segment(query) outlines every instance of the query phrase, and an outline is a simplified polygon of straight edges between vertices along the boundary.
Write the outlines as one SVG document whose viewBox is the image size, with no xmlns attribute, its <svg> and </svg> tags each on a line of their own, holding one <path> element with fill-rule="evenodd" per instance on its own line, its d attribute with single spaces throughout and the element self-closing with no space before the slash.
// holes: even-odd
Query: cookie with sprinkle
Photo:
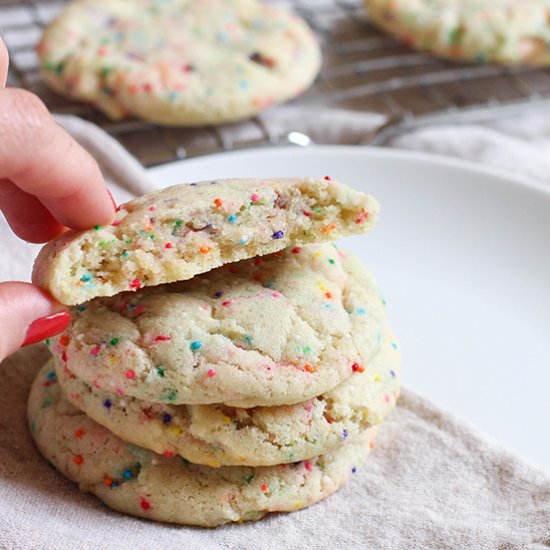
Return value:
<svg viewBox="0 0 550 550">
<path fill-rule="evenodd" d="M 357 470 L 374 444 L 376 428 L 366 429 L 356 440 L 347 442 L 330 452 L 305 461 L 257 468 L 239 466 L 215 468 L 194 464 L 170 453 L 158 454 L 125 442 L 70 405 L 63 397 L 58 384 L 50 382 L 48 364 L 39 372 L 31 390 L 28 406 L 28 417 L 32 435 L 41 453 L 61 474 L 77 483 L 82 491 L 94 494 L 112 509 L 132 515 L 163 522 L 211 527 L 227 523 L 257 520 L 271 512 L 290 512 L 313 505 L 338 490 Z M 46 468 L 43 475 L 56 475 L 52 470 Z"/>
<path fill-rule="evenodd" d="M 112 225 L 81 232 L 70 230 L 44 246 L 35 263 L 32 282 L 45 288 L 60 302 L 71 305 L 78 304 L 99 296 L 111 296 L 127 290 L 136 291 L 143 287 L 188 279 L 222 265 L 279 251 L 287 247 L 335 240 L 348 235 L 367 232 L 373 228 L 378 216 L 379 205 L 375 199 L 339 182 L 328 179 L 288 178 L 284 179 L 235 179 L 176 185 L 149 193 L 120 206 Z"/>
<path fill-rule="evenodd" d="M 308 88 L 319 71 L 321 60 L 320 48 L 312 31 L 302 19 L 278 7 L 254 0 L 77 0 L 67 5 L 56 20 L 46 29 L 37 50 L 44 79 L 53 89 L 66 96 L 91 103 L 115 120 L 133 116 L 160 124 L 175 126 L 191 126 L 226 123 L 250 117 L 272 105 L 295 97 Z"/>
</svg>

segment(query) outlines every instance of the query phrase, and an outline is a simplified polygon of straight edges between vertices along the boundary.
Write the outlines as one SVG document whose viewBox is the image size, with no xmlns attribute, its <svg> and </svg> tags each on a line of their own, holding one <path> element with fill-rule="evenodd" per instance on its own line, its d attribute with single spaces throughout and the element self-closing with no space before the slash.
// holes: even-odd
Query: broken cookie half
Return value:
<svg viewBox="0 0 550 550">
<path fill-rule="evenodd" d="M 109 226 L 98 226 L 86 231 L 68 231 L 44 246 L 36 260 L 33 272 L 33 282 L 46 289 L 60 302 L 69 305 L 79 304 L 99 296 L 111 296 L 121 292 L 187 279 L 228 263 L 276 252 L 288 247 L 335 240 L 348 235 L 367 232 L 374 227 L 380 206 L 375 199 L 327 177 L 323 179 L 299 178 L 273 179 L 228 179 L 176 185 L 147 194 L 120 206 L 113 223 Z"/>
</svg>

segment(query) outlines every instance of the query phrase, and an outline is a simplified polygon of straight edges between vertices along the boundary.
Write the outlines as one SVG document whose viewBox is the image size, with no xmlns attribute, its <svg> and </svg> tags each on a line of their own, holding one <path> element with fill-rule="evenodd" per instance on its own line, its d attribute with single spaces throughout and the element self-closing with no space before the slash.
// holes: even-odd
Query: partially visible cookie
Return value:
<svg viewBox="0 0 550 550">
<path fill-rule="evenodd" d="M 220 180 L 178 185 L 150 193 L 122 205 L 112 225 L 81 232 L 69 231 L 44 246 L 35 263 L 32 282 L 46 289 L 59 301 L 69 305 L 82 303 L 95 297 L 110 296 L 127 290 L 187 279 L 227 263 L 275 252 L 291 245 L 331 241 L 347 235 L 366 232 L 374 227 L 380 207 L 375 199 L 327 177 L 321 180 L 302 178 L 253 180 L 247 179 Z"/>
<path fill-rule="evenodd" d="M 218 0 L 200 1 L 178 0 L 77 0 L 67 5 L 59 17 L 46 30 L 37 48 L 45 81 L 63 95 L 93 103 L 114 120 L 133 115 L 159 124 L 189 126 L 226 123 L 252 116 L 271 105 L 297 96 L 310 85 L 319 71 L 321 60 L 320 49 L 312 32 L 303 20 L 277 7 L 254 0 Z"/>
<path fill-rule="evenodd" d="M 95 388 L 76 377 L 67 369 L 58 368 L 57 377 L 68 401 L 124 440 L 162 454 L 178 454 L 195 464 L 205 464 L 212 467 L 241 465 L 252 466 L 266 466 L 305 460 L 329 451 L 347 440 L 354 441 L 367 427 L 380 424 L 395 406 L 399 392 L 400 356 L 393 335 L 388 331 L 380 351 L 366 366 L 334 389 L 322 395 L 295 405 L 241 409 L 218 405 L 179 406 L 151 403 Z"/>
<path fill-rule="evenodd" d="M 225 266 L 185 281 L 93 301 L 72 310 L 72 323 L 64 333 L 51 339 L 49 346 L 58 365 L 68 369 L 91 386 L 124 396 L 132 396 L 146 401 L 167 404 L 202 404 L 221 403 L 241 407 L 266 406 L 298 403 L 330 390 L 365 366 L 379 349 L 386 323 L 386 310 L 376 282 L 359 260 L 330 244 L 289 248 L 278 253 Z"/>
<path fill-rule="evenodd" d="M 239 467 L 224 467 L 216 469 L 195 465 L 179 457 L 164 457 L 136 446 L 126 443 L 73 407 L 63 397 L 50 369 L 47 365 L 39 373 L 32 387 L 28 405 L 28 415 L 31 433 L 41 453 L 65 476 L 78 483 L 81 490 L 95 494 L 112 509 L 132 515 L 159 521 L 212 527 L 226 523 L 259 519 L 267 513 L 292 511 L 309 506 L 323 499 L 340 488 L 362 463 L 373 443 L 376 428 L 367 429 L 355 442 L 350 442 L 323 456 L 299 463 L 257 468 Z"/>
<path fill-rule="evenodd" d="M 550 2 L 543 0 L 366 0 L 369 18 L 382 29 L 418 49 L 428 51 L 440 56 L 455 59 L 479 62 L 491 62 L 507 64 L 550 65 Z"/>
</svg>

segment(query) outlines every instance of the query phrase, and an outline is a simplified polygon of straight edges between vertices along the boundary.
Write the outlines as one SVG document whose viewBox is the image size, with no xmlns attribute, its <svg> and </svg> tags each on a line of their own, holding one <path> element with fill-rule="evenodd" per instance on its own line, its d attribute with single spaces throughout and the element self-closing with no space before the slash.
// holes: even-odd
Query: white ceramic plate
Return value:
<svg viewBox="0 0 550 550">
<path fill-rule="evenodd" d="M 440 157 L 362 147 L 317 147 L 304 149 L 291 147 L 240 151 L 182 161 L 152 169 L 151 177 L 163 185 L 186 181 L 238 176 L 255 177 L 306 175 L 317 176 L 329 175 L 377 197 L 383 206 L 378 228 L 369 235 L 347 239 L 343 245 L 360 256 L 376 275 L 387 299 L 390 318 L 402 345 L 404 384 L 463 418 L 531 462 L 550 471 L 550 440 L 547 436 L 550 411 L 550 192 L 533 182 L 469 164 Z"/>
</svg>

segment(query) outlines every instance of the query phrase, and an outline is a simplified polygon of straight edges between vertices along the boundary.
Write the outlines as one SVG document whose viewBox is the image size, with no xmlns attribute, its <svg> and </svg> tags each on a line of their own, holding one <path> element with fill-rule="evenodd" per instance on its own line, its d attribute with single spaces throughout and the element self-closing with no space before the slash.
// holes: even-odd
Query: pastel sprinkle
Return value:
<svg viewBox="0 0 550 550">
<path fill-rule="evenodd" d="M 355 221 L 355 223 L 359 224 L 363 222 L 364 220 L 368 218 L 368 212 L 367 212 L 363 210 L 358 216 Z"/>
<path fill-rule="evenodd" d="M 391 370 L 390 369 L 390 374 L 394 379 L 396 376 L 396 375 L 395 371 Z"/>
<path fill-rule="evenodd" d="M 392 342 L 391 345 L 391 347 L 395 350 L 399 349 L 398 348 L 398 346 L 396 342 Z"/>
<path fill-rule="evenodd" d="M 278 298 L 282 296 L 281 293 L 277 292 L 273 292 L 271 297 Z"/>
<path fill-rule="evenodd" d="M 260 200 L 260 196 L 256 194 L 252 194 L 250 198 L 251 198 L 252 202 L 258 202 Z"/>
<path fill-rule="evenodd" d="M 345 429 L 344 430 L 343 428 L 342 437 L 344 440 L 348 438 L 349 432 Z"/>
<path fill-rule="evenodd" d="M 127 369 L 129 370 L 126 370 L 125 375 L 127 379 L 134 379 L 135 377 L 135 371 L 131 369 Z"/>
<path fill-rule="evenodd" d="M 192 350 L 194 350 L 195 351 L 200 349 L 202 345 L 201 342 L 197 341 L 193 341 L 190 346 Z"/>
<path fill-rule="evenodd" d="M 284 236 L 284 232 L 280 230 L 273 233 L 272 238 L 275 239 L 279 239 L 283 237 Z"/>
<path fill-rule="evenodd" d="M 357 470 L 358 469 L 354 466 L 353 468 L 352 466 L 351 472 L 355 474 Z"/>
<path fill-rule="evenodd" d="M 361 315 L 365 315 L 366 313 L 366 312 L 365 308 L 361 307 L 360 307 L 357 309 L 357 313 Z"/>
<path fill-rule="evenodd" d="M 80 279 L 80 281 L 84 282 L 88 282 L 92 280 L 92 278 L 93 278 L 91 274 L 84 274 Z"/>
<path fill-rule="evenodd" d="M 235 223 L 237 220 L 237 216 L 233 214 L 228 217 L 229 224 L 230 223 Z"/>
</svg>

